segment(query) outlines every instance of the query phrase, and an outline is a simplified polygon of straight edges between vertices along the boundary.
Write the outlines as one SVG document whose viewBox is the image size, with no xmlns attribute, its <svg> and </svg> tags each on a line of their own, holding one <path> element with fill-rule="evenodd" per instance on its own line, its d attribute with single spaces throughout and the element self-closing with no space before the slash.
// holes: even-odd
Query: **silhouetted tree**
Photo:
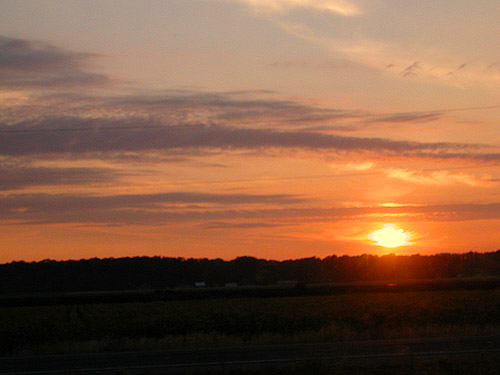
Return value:
<svg viewBox="0 0 500 375">
<path fill-rule="evenodd" d="M 179 286 L 193 286 L 195 282 L 203 281 L 209 286 L 222 286 L 229 282 L 241 285 L 259 285 L 274 284 L 279 280 L 294 280 L 300 283 L 314 283 L 426 279 L 484 276 L 500 276 L 500 251 L 489 253 L 477 253 L 398 256 L 393 254 L 381 256 L 372 255 L 348 256 L 331 256 L 321 259 L 315 257 L 282 261 L 267 260 L 246 256 L 227 261 L 220 259 L 193 259 L 154 257 L 112 258 L 63 261 L 45 260 L 38 262 L 14 262 L 0 265 L 0 293 L 23 293 L 147 289 L 161 289 Z"/>
</svg>

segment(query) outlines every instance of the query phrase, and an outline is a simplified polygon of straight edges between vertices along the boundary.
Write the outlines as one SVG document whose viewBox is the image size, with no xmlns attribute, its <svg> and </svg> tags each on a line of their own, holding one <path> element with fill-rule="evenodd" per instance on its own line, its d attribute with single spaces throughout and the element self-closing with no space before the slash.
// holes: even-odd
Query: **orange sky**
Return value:
<svg viewBox="0 0 500 375">
<path fill-rule="evenodd" d="M 0 262 L 147 255 L 233 259 L 243 255 L 279 259 L 349 254 L 420 253 L 491 251 L 500 249 L 500 127 L 498 122 L 500 67 L 498 20 L 500 5 L 492 2 L 480 8 L 462 0 L 436 2 L 400 1 L 174 0 L 166 2 L 129 0 L 100 2 L 4 0 L 0 8 Z M 368 235 L 390 223 L 410 234 L 409 245 L 389 249 L 377 245 Z"/>
</svg>

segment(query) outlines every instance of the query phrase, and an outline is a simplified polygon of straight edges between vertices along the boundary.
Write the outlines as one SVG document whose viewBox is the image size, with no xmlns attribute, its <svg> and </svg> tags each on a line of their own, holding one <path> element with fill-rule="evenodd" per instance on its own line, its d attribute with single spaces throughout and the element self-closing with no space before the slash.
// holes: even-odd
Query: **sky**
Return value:
<svg viewBox="0 0 500 375">
<path fill-rule="evenodd" d="M 243 255 L 277 260 L 336 255 L 486 252 L 500 249 L 500 26 L 500 1 L 432 0 L 90 0 L 0 1 L 0 262 L 136 256 L 153 256 L 233 259 Z M 389 227 L 406 239 L 404 246 L 384 247 L 374 240 L 374 231 Z"/>
</svg>

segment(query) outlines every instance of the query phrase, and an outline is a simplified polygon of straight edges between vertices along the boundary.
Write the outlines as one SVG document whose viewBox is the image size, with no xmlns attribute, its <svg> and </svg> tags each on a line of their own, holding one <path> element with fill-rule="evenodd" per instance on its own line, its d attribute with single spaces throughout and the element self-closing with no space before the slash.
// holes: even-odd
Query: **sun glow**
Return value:
<svg viewBox="0 0 500 375">
<path fill-rule="evenodd" d="M 398 228 L 392 224 L 385 224 L 383 228 L 373 231 L 368 237 L 372 240 L 376 242 L 376 245 L 382 246 L 388 248 L 394 248 L 411 244 L 409 243 L 410 234 L 402 229 Z"/>
</svg>

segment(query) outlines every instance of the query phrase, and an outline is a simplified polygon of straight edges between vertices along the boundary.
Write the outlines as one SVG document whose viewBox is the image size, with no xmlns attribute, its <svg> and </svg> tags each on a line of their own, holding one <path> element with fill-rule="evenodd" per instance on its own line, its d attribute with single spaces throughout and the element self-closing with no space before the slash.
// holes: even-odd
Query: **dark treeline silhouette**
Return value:
<svg viewBox="0 0 500 375">
<path fill-rule="evenodd" d="M 115 258 L 62 261 L 45 260 L 40 262 L 14 262 L 0 265 L 0 294 L 23 293 L 98 291 L 109 291 L 143 289 L 160 289 L 187 286 L 193 286 L 197 283 L 203 283 L 207 286 L 222 286 L 267 285 L 290 282 L 299 284 L 419 280 L 423 279 L 462 278 L 478 276 L 500 276 L 500 251 L 487 253 L 439 254 L 427 256 L 417 255 L 406 256 L 390 255 L 331 256 L 321 259 L 315 257 L 293 260 L 279 261 L 259 259 L 252 257 L 240 257 L 230 261 L 219 259 L 195 259 L 152 257 Z"/>
</svg>

